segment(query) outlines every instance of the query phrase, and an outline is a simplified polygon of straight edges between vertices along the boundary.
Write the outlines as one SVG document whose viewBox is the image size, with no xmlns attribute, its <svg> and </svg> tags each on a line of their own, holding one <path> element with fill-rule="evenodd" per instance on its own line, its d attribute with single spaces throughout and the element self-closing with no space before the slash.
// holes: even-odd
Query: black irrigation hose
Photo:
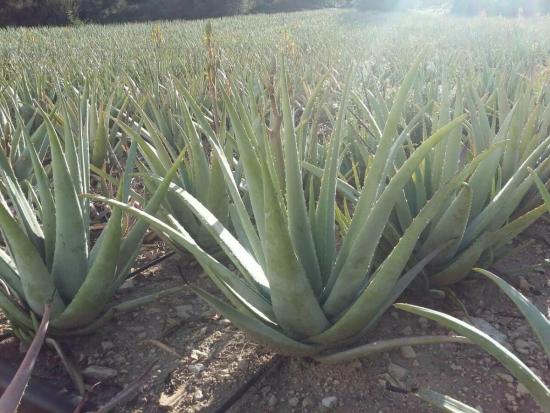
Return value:
<svg viewBox="0 0 550 413">
<path fill-rule="evenodd" d="M 134 271 L 128 274 L 127 279 L 131 278 L 137 275 L 151 267 L 163 261 L 172 256 L 177 252 L 173 251 L 172 251 L 154 259 L 148 263 Z"/>
<path fill-rule="evenodd" d="M 219 407 L 213 413 L 225 413 L 232 407 L 244 396 L 247 391 L 251 388 L 265 376 L 269 373 L 280 367 L 281 364 L 286 358 L 280 355 L 274 355 L 272 359 L 263 366 L 255 373 L 230 397 Z"/>
</svg>

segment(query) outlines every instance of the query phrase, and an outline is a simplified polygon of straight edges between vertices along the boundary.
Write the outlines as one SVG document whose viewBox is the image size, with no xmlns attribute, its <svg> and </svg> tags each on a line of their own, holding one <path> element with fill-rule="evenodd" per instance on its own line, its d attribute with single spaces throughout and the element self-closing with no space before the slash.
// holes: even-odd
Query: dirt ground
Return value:
<svg viewBox="0 0 550 413">
<path fill-rule="evenodd" d="M 409 388 L 426 386 L 464 401 L 484 412 L 540 412 L 535 403 L 497 361 L 474 346 L 451 344 L 407 348 L 338 366 L 323 365 L 311 360 L 279 357 L 253 343 L 188 290 L 163 298 L 136 311 L 120 315 L 94 335 L 61 341 L 63 348 L 85 373 L 88 385 L 100 382 L 88 395 L 92 405 L 101 405 L 154 365 L 136 395 L 113 410 L 117 412 L 367 412 L 379 413 L 404 412 L 432 412 L 432 408 L 412 395 L 386 390 L 385 383 L 389 373 Z M 477 323 L 489 323 L 509 346 L 549 384 L 550 380 L 549 362 L 524 320 L 508 299 L 490 282 L 473 278 L 456 287 L 454 291 Z M 495 265 L 493 269 L 521 290 L 548 316 L 550 311 L 550 225 L 542 219 L 520 237 L 518 243 L 532 242 L 527 248 Z M 176 255 L 136 276 L 124 285 L 117 297 L 120 301 L 188 282 L 216 292 L 194 261 Z M 402 336 L 449 333 L 430 321 L 393 310 L 387 313 L 365 342 Z M 71 382 L 56 355 L 50 351 L 43 351 L 35 375 L 61 387 L 73 388 Z M 440 300 L 408 293 L 400 300 L 442 309 L 463 319 L 466 315 L 453 300 Z M 22 357 L 17 340 L 7 337 L 0 342 L 0 357 L 15 365 Z M 147 246 L 140 262 L 146 262 L 163 252 L 163 245 Z M 0 338 L 7 331 L 5 320 L 0 319 Z"/>
</svg>

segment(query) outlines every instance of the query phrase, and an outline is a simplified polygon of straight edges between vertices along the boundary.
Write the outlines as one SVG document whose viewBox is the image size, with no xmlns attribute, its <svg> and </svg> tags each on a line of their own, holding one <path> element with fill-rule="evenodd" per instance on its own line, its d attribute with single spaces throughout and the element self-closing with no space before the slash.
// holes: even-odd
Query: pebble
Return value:
<svg viewBox="0 0 550 413">
<path fill-rule="evenodd" d="M 423 329 L 425 329 L 427 328 L 429 324 L 429 320 L 423 317 L 422 317 L 420 318 L 419 318 L 418 322 Z"/>
<path fill-rule="evenodd" d="M 330 396 L 322 399 L 321 403 L 323 407 L 327 408 L 331 408 L 335 406 L 337 401 L 337 397 L 335 396 Z"/>
<path fill-rule="evenodd" d="M 195 363 L 197 364 L 192 364 L 188 366 L 188 370 L 194 373 L 199 373 L 205 369 L 205 367 L 204 365 L 200 363 Z"/>
<path fill-rule="evenodd" d="M 191 305 L 179 305 L 181 306 L 177 306 L 174 308 L 176 312 L 177 317 L 181 319 L 186 319 L 190 318 L 190 317 L 193 312 L 193 306 Z"/>
<path fill-rule="evenodd" d="M 511 375 L 504 373 L 496 373 L 496 375 L 504 381 L 505 381 L 509 383 L 513 383 L 514 381 L 513 375 L 512 377 Z"/>
<path fill-rule="evenodd" d="M 275 395 L 271 394 L 269 398 L 267 403 L 269 407 L 274 407 L 277 403 L 278 401 Z"/>
<path fill-rule="evenodd" d="M 106 351 L 114 348 L 114 344 L 110 341 L 103 341 L 105 342 L 101 342 L 101 346 L 104 351 Z"/>
<path fill-rule="evenodd" d="M 193 396 L 194 400 L 202 400 L 204 396 L 203 397 L 203 393 L 201 389 L 196 389 Z"/>
<path fill-rule="evenodd" d="M 413 334 L 413 332 L 412 327 L 408 326 L 407 326 L 402 330 L 402 334 L 406 336 L 409 336 Z"/>
<path fill-rule="evenodd" d="M 297 397 L 293 397 L 289 399 L 288 402 L 291 407 L 294 407 L 298 406 L 299 402 L 299 398 Z"/>
<path fill-rule="evenodd" d="M 406 359 L 415 359 L 416 357 L 416 353 L 414 349 L 410 346 L 404 346 L 400 348 L 401 356 Z"/>
<path fill-rule="evenodd" d="M 135 286 L 135 281 L 132 279 L 128 279 L 118 288 L 121 290 L 134 288 Z"/>
<path fill-rule="evenodd" d="M 238 369 L 242 371 L 248 370 L 249 364 L 248 360 L 244 359 L 242 359 L 238 361 Z"/>
<path fill-rule="evenodd" d="M 315 400 L 310 396 L 306 396 L 302 401 L 302 408 L 310 407 L 315 405 Z"/>
<path fill-rule="evenodd" d="M 516 401 L 514 396 L 508 393 L 505 393 L 504 395 L 506 400 L 510 403 L 515 403 L 515 401 Z"/>
<path fill-rule="evenodd" d="M 197 360 L 201 358 L 208 358 L 208 353 L 202 351 L 197 349 L 193 349 L 190 356 L 192 359 Z"/>
<path fill-rule="evenodd" d="M 100 380 L 113 378 L 117 376 L 117 371 L 111 368 L 100 366 L 95 365 L 91 365 L 85 368 L 82 372 L 83 376 L 91 379 Z"/>
<path fill-rule="evenodd" d="M 514 344 L 518 352 L 522 354 L 529 354 L 530 350 L 530 343 L 520 338 L 519 338 L 515 340 Z"/>
<path fill-rule="evenodd" d="M 405 378 L 408 374 L 408 370 L 396 364 L 390 362 L 388 367 L 388 371 L 391 376 L 398 380 L 401 380 Z"/>
<path fill-rule="evenodd" d="M 523 276 L 520 276 L 519 279 L 519 289 L 525 292 L 529 292 L 530 290 L 531 285 L 529 283 Z"/>
</svg>

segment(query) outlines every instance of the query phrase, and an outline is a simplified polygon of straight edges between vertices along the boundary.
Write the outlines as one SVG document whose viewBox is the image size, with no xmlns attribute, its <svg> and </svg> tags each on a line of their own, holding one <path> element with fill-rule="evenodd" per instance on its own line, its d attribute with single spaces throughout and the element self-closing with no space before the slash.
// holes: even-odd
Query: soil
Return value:
<svg viewBox="0 0 550 413">
<path fill-rule="evenodd" d="M 533 400 L 498 362 L 475 346 L 452 344 L 424 346 L 400 350 L 336 366 L 320 364 L 311 360 L 277 356 L 253 343 L 187 289 L 129 313 L 119 315 L 94 335 L 60 341 L 63 348 L 83 371 L 90 366 L 105 367 L 102 378 L 86 378 L 87 385 L 101 382 L 89 392 L 89 401 L 99 407 L 146 371 L 146 378 L 129 400 L 115 408 L 116 412 L 339 412 L 430 412 L 434 409 L 413 395 L 389 390 L 385 386 L 389 376 L 400 381 L 402 388 L 427 387 L 463 401 L 485 412 L 541 412 Z M 525 321 L 510 301 L 491 282 L 473 278 L 455 287 L 454 292 L 477 323 L 480 318 L 495 328 L 509 346 L 549 384 L 550 380 L 549 362 Z M 496 264 L 492 269 L 523 291 L 545 314 L 550 315 L 550 249 L 545 234 L 550 234 L 550 225 L 542 219 L 517 240 L 518 244 L 529 242 L 528 247 Z M 125 284 L 116 298 L 121 301 L 187 283 L 215 292 L 214 288 L 192 259 L 176 255 L 139 274 Z M 382 318 L 377 328 L 370 333 L 365 342 L 410 335 L 443 334 L 449 333 L 430 321 L 392 310 Z M 60 387 L 72 388 L 72 384 L 58 357 L 50 349 L 42 352 L 34 374 Z M 439 299 L 407 293 L 401 300 L 441 309 L 464 319 L 466 314 L 454 300 Z M 23 356 L 16 338 L 5 338 L 0 343 L 0 357 L 16 365 Z M 165 252 L 162 243 L 145 247 L 139 262 L 145 263 Z M 0 317 L 0 338 L 8 331 L 6 321 Z"/>
</svg>

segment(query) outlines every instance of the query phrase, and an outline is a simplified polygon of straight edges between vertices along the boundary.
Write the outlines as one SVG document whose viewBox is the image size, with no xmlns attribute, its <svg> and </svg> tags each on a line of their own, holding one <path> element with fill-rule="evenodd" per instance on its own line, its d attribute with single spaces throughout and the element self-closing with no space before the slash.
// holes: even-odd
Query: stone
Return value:
<svg viewBox="0 0 550 413">
<path fill-rule="evenodd" d="M 298 406 L 299 402 L 299 398 L 297 397 L 293 397 L 289 399 L 288 402 L 291 407 L 294 407 Z"/>
<path fill-rule="evenodd" d="M 401 356 L 406 359 L 415 359 L 416 357 L 416 353 L 414 349 L 410 346 L 404 346 L 400 348 L 400 350 Z"/>
<path fill-rule="evenodd" d="M 190 318 L 190 317 L 193 312 L 193 306 L 191 305 L 179 305 L 181 306 L 177 306 L 174 308 L 176 312 L 177 317 L 184 320 Z"/>
<path fill-rule="evenodd" d="M 323 407 L 327 408 L 331 408 L 335 406 L 337 402 L 337 397 L 335 396 L 330 396 L 322 399 L 321 403 Z"/>
<path fill-rule="evenodd" d="M 515 403 L 516 401 L 514 396 L 508 393 L 505 393 L 504 395 L 506 400 L 510 403 Z"/>
<path fill-rule="evenodd" d="M 242 359 L 238 361 L 238 369 L 242 371 L 244 371 L 248 370 L 249 364 L 248 360 L 244 359 Z"/>
<path fill-rule="evenodd" d="M 105 342 L 101 342 L 101 346 L 104 351 L 106 351 L 114 348 L 114 344 L 110 341 L 103 341 Z"/>
<path fill-rule="evenodd" d="M 202 400 L 204 396 L 203 397 L 203 393 L 201 389 L 196 389 L 193 396 L 194 400 Z"/>
<path fill-rule="evenodd" d="M 205 369 L 205 367 L 204 365 L 200 363 L 195 363 L 197 364 L 192 364 L 188 366 L 188 370 L 194 373 L 199 373 Z"/>
<path fill-rule="evenodd" d="M 519 289 L 525 292 L 530 292 L 531 286 L 527 280 L 522 276 L 520 276 L 519 279 Z"/>
<path fill-rule="evenodd" d="M 514 381 L 513 375 L 512 377 L 511 375 L 504 373 L 496 373 L 497 376 L 504 381 L 509 383 L 513 383 Z"/>
<path fill-rule="evenodd" d="M 406 336 L 411 336 L 413 333 L 412 327 L 411 326 L 407 326 L 402 330 L 402 334 Z"/>
<path fill-rule="evenodd" d="M 408 374 L 408 370 L 396 364 L 390 362 L 388 367 L 388 371 L 390 375 L 394 378 L 398 380 L 401 380 L 405 378 Z"/>
<path fill-rule="evenodd" d="M 514 341 L 514 345 L 518 352 L 522 354 L 529 354 L 531 346 L 530 343 L 520 338 L 519 338 Z"/>
<path fill-rule="evenodd" d="M 130 289 L 135 287 L 135 281 L 132 279 L 128 279 L 118 288 L 121 290 Z"/>
<path fill-rule="evenodd" d="M 117 376 L 118 372 L 111 368 L 95 365 L 91 365 L 87 367 L 82 371 L 83 376 L 91 379 L 98 380 L 103 380 L 113 378 Z"/>
<path fill-rule="evenodd" d="M 310 396 L 306 396 L 302 401 L 302 408 L 304 408 L 311 407 L 315 405 L 315 400 Z"/>
<path fill-rule="evenodd" d="M 190 356 L 193 360 L 197 360 L 203 358 L 208 358 L 209 354 L 205 352 L 197 349 L 193 349 Z"/>
<path fill-rule="evenodd" d="M 274 407 L 277 403 L 278 401 L 275 395 L 271 394 L 268 399 L 267 403 L 269 407 Z"/>
</svg>

